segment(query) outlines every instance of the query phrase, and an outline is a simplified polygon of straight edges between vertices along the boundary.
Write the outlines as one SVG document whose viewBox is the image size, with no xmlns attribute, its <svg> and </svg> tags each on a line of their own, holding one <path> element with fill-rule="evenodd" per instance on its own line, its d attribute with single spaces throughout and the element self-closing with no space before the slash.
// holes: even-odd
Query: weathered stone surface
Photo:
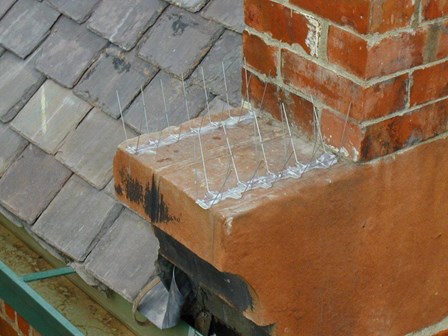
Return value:
<svg viewBox="0 0 448 336">
<path fill-rule="evenodd" d="M 157 75 L 144 90 L 144 96 L 146 105 L 148 122 L 148 129 L 146 126 L 143 104 L 141 94 L 136 98 L 128 110 L 125 115 L 125 121 L 133 128 L 141 133 L 148 133 L 158 131 L 168 127 L 165 114 L 161 83 L 163 85 L 166 101 L 169 126 L 178 125 L 188 119 L 183 91 L 182 82 L 161 70 Z M 185 84 L 186 88 L 190 118 L 196 117 L 205 105 L 205 97 L 203 89 L 198 86 Z"/>
<path fill-rule="evenodd" d="M 74 174 L 40 217 L 33 227 L 32 231 L 64 254 L 77 261 L 83 261 L 87 255 L 94 247 L 103 234 L 108 230 L 118 216 L 122 207 L 103 192 L 99 191 L 92 187 L 83 180 Z"/>
<path fill-rule="evenodd" d="M 448 184 L 443 182 L 448 178 L 447 134 L 437 139 L 365 164 L 342 162 L 327 170 L 316 170 L 305 173 L 301 178 L 278 181 L 271 188 L 253 190 L 239 200 L 227 199 L 206 210 L 195 204 L 194 187 L 195 180 L 191 165 L 183 164 L 180 158 L 188 155 L 189 144 L 183 141 L 158 151 L 157 156 L 128 154 L 120 145 L 115 161 L 116 183 L 122 187 L 121 176 L 134 185 L 148 185 L 159 202 L 141 202 L 147 207 L 140 207 L 135 193 L 128 197 L 126 192 L 137 188 L 122 188 L 121 200 L 148 218 L 161 203 L 170 217 L 152 223 L 157 227 L 221 271 L 241 276 L 254 292 L 254 309 L 245 310 L 245 315 L 259 326 L 274 324 L 279 335 L 369 335 L 373 332 L 382 335 L 405 335 L 446 317 L 448 294 L 448 270 L 439 268 L 448 257 L 448 233 L 447 220 Z M 218 155 L 220 130 L 214 137 L 204 134 L 204 148 L 216 137 L 215 152 L 207 147 L 207 168 L 212 191 L 219 186 L 212 179 L 224 180 L 226 155 L 214 165 L 213 157 Z M 282 164 L 282 148 L 267 151 L 268 160 Z M 239 143 L 236 159 L 241 175 L 247 168 L 239 161 L 243 145 L 233 139 L 232 143 Z M 271 120 L 271 126 L 283 127 L 280 123 Z M 301 315 L 302 308 L 307 306 L 307 314 Z M 249 128 L 244 138 L 251 140 Z M 312 148 L 312 142 L 306 141 L 307 146 Z"/>
<path fill-rule="evenodd" d="M 112 159 L 117 146 L 125 139 L 121 121 L 113 119 L 97 109 L 93 109 L 86 117 L 74 132 L 71 133 L 57 154 L 57 158 L 76 173 L 98 189 L 102 189 L 109 181 L 112 175 Z M 127 137 L 133 137 L 137 135 L 134 132 L 127 128 Z"/>
<path fill-rule="evenodd" d="M 230 104 L 237 106 L 241 103 L 241 84 L 242 52 L 242 39 L 241 35 L 227 30 L 216 43 L 192 75 L 192 80 L 199 85 L 203 85 L 202 74 L 201 68 L 203 68 L 207 88 L 210 88 L 211 92 L 219 96 L 222 100 L 227 100 L 222 65 L 224 62 L 225 73 L 229 99 Z"/>
<path fill-rule="evenodd" d="M 8 167 L 23 150 L 26 146 L 29 143 L 19 135 L 10 129 L 4 124 L 0 123 L 0 178 Z"/>
<path fill-rule="evenodd" d="M 84 22 L 87 19 L 97 3 L 100 1 L 98 0 L 84 0 L 80 1 L 76 0 L 46 0 L 63 14 L 71 18 L 77 22 L 80 23 Z"/>
<path fill-rule="evenodd" d="M 0 46 L 0 57 L 5 51 L 5 49 L 4 48 Z"/>
<path fill-rule="evenodd" d="M 70 176 L 71 171 L 55 160 L 53 156 L 48 155 L 33 145 L 30 145 L 9 168 L 0 181 L 0 203 L 8 210 L 29 224 L 33 223 L 59 191 Z"/>
<path fill-rule="evenodd" d="M 50 80 L 47 80 L 23 108 L 11 124 L 12 128 L 50 154 L 55 154 L 57 150 L 70 131 L 74 129 L 87 113 L 91 109 L 90 105 L 77 97 L 69 90 L 62 87 Z"/>
<path fill-rule="evenodd" d="M 206 18 L 211 19 L 218 22 L 231 29 L 240 33 L 244 30 L 243 5 L 243 0 L 212 0 L 209 4 L 206 9 L 202 11 L 202 15 Z"/>
<path fill-rule="evenodd" d="M 134 98 L 139 93 L 141 87 L 146 85 L 156 72 L 156 68 L 151 66 L 143 73 L 135 69 L 126 57 L 122 57 L 106 53 L 100 57 L 98 61 L 87 73 L 75 88 L 75 93 L 92 104 L 98 107 L 104 112 L 116 118 L 120 118 L 120 111 L 117 98 L 117 90 L 119 96 L 122 109 L 126 109 Z"/>
<path fill-rule="evenodd" d="M 17 0 L 2 0 L 0 3 L 0 19 L 8 11 L 15 2 Z"/>
<path fill-rule="evenodd" d="M 33 63 L 35 59 L 33 56 L 24 61 L 10 53 L 5 53 L 0 59 L 0 120 L 4 122 L 8 122 L 14 118 L 20 110 L 36 91 L 44 81 L 45 77 L 34 69 Z"/>
<path fill-rule="evenodd" d="M 36 48 L 49 32 L 49 30 L 60 14 L 48 5 L 31 0 L 19 0 L 8 12 L 0 22 L 0 44 L 22 58 L 27 56 Z"/>
<path fill-rule="evenodd" d="M 104 37 L 110 41 L 126 50 L 132 49 L 142 35 L 156 20 L 160 14 L 167 5 L 165 2 L 158 0 L 130 0 L 126 1 L 118 0 L 108 0 L 101 3 L 92 15 L 88 22 L 88 28 Z"/>
<path fill-rule="evenodd" d="M 206 20 L 175 7 L 172 7 L 167 10 L 152 28 L 148 32 L 146 41 L 142 45 L 140 49 L 139 54 L 142 58 L 175 75 L 179 78 L 183 77 L 187 78 L 191 73 L 202 58 L 222 32 L 222 28 L 214 23 Z"/>
<path fill-rule="evenodd" d="M 155 236 L 151 225 L 130 211 L 125 209 L 103 238 L 98 243 L 86 260 L 85 265 L 86 270 L 113 290 L 121 295 L 128 300 L 131 301 L 135 298 L 139 290 L 144 286 L 155 269 L 154 264 L 157 258 L 158 250 L 158 242 Z"/>
<path fill-rule="evenodd" d="M 43 73 L 60 84 L 69 88 L 73 87 L 88 67 L 92 64 L 102 48 L 107 44 L 107 41 L 86 29 L 85 25 L 79 25 L 68 18 L 64 17 L 59 20 L 50 37 L 44 42 L 40 56 L 36 61 L 36 68 Z"/>
<path fill-rule="evenodd" d="M 170 3 L 180 7 L 182 7 L 190 11 L 195 12 L 199 11 L 209 0 L 165 0 Z"/>
</svg>

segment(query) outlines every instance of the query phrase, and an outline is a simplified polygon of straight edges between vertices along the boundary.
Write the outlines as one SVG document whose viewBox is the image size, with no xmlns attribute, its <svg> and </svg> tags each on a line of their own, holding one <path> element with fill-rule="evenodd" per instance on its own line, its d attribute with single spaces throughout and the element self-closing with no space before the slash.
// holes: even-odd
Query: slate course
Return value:
<svg viewBox="0 0 448 336">
<path fill-rule="evenodd" d="M 242 8 L 242 0 L 132 0 L 128 1 L 108 0 L 1 0 L 0 5 L 0 211 L 16 224 L 25 226 L 36 238 L 39 243 L 77 265 L 76 269 L 91 276 L 130 302 L 152 275 L 159 245 L 149 224 L 116 201 L 112 176 L 112 162 L 118 143 L 142 133 L 158 131 L 167 126 L 160 82 L 164 87 L 169 125 L 173 126 L 207 112 L 200 68 L 204 67 L 207 94 L 212 114 L 227 107 L 221 63 L 225 63 L 230 105 L 235 107 L 241 104 L 240 86 Z M 148 126 L 143 113 L 141 90 L 144 94 L 148 115 Z M 126 132 L 125 137 L 116 91 L 120 98 Z M 181 77 L 186 88 L 187 112 Z"/>
</svg>

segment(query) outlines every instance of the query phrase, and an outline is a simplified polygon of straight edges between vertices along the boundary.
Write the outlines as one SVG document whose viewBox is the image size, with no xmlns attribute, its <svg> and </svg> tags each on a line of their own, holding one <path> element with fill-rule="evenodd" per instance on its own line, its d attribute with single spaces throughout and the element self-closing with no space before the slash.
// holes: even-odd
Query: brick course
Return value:
<svg viewBox="0 0 448 336">
<path fill-rule="evenodd" d="M 353 160 L 365 160 L 388 154 L 406 147 L 409 143 L 395 142 L 385 150 L 361 150 L 368 142 L 366 130 L 379 128 L 388 123 L 393 123 L 407 114 L 414 115 L 415 111 L 448 96 L 448 85 L 446 81 L 448 73 L 448 20 L 447 11 L 448 1 L 423 0 L 421 6 L 416 6 L 412 0 L 371 0 L 353 1 L 293 0 L 281 2 L 270 0 L 246 0 L 245 5 L 245 19 L 247 26 L 243 41 L 244 54 L 249 70 L 257 75 L 246 99 L 255 107 L 264 109 L 280 119 L 279 105 L 283 102 L 298 128 L 311 135 L 313 127 L 307 103 L 302 107 L 301 101 L 316 102 L 325 121 L 326 140 L 337 149 L 336 140 L 340 131 L 337 120 L 344 120 L 348 112 L 353 125 L 367 125 L 353 138 L 359 141 L 348 152 Z M 263 104 L 261 102 L 264 85 L 260 81 L 263 76 L 269 82 Z M 430 137 L 443 133 L 443 128 L 438 128 Z M 428 137 L 415 137 L 415 144 Z"/>
</svg>

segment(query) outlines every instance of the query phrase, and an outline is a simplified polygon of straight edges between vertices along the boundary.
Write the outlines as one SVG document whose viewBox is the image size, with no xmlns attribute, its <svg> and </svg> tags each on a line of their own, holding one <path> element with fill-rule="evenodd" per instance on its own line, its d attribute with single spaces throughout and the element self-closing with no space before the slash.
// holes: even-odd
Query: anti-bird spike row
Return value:
<svg viewBox="0 0 448 336">
<path fill-rule="evenodd" d="M 146 124 L 146 128 L 148 134 L 149 132 L 149 125 L 148 121 L 146 105 L 143 89 L 142 85 L 140 88 L 142 100 L 144 115 Z M 141 127 L 140 130 L 141 132 Z"/>
<path fill-rule="evenodd" d="M 204 71 L 203 67 L 201 65 L 201 71 L 203 83 L 204 92 L 206 101 L 207 114 L 210 124 L 212 123 L 210 114 L 210 110 L 208 97 L 206 85 Z"/>
<path fill-rule="evenodd" d="M 124 134 L 127 141 L 128 139 L 125 124 L 124 118 L 123 116 L 121 104 L 118 92 L 118 90 L 116 90 L 117 102 L 118 102 L 119 110 L 122 122 L 122 127 L 123 125 Z"/>
<path fill-rule="evenodd" d="M 230 159 L 227 166 L 227 170 L 225 178 L 223 183 L 220 188 L 218 192 L 215 196 L 211 203 L 210 208 L 213 207 L 213 206 L 218 199 L 218 198 L 222 198 L 224 188 L 226 184 L 231 172 L 230 161 Z"/>
</svg>

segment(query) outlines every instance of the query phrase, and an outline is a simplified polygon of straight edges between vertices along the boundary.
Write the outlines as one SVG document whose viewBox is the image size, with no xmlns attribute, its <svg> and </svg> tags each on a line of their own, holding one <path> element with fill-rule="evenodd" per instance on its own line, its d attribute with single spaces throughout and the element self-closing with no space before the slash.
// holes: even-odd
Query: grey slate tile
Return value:
<svg viewBox="0 0 448 336">
<path fill-rule="evenodd" d="M 0 178 L 6 170 L 10 165 L 24 149 L 28 143 L 25 139 L 13 131 L 7 126 L 1 123 L 0 124 Z"/>
<path fill-rule="evenodd" d="M 18 112 L 26 103 L 41 85 L 44 81 L 45 77 L 34 69 L 34 65 L 33 64 L 35 59 L 32 55 L 25 60 L 22 60 L 11 53 L 7 52 L 0 57 L 0 120 L 4 122 L 8 122 L 14 118 Z"/>
<path fill-rule="evenodd" d="M 0 18 L 4 16 L 6 12 L 10 9 L 15 2 L 17 0 L 2 0 L 0 3 Z"/>
<path fill-rule="evenodd" d="M 75 0 L 46 0 L 59 11 L 70 18 L 79 23 L 84 22 L 89 16 L 93 10 L 95 6 L 100 0 L 81 0 L 83 1 Z"/>
<path fill-rule="evenodd" d="M 117 45 L 126 50 L 132 49 L 142 35 L 155 21 L 163 10 L 167 5 L 164 1 L 156 0 L 129 0 L 125 1 L 119 0 L 108 0 L 101 3 L 92 15 L 88 22 L 88 28 L 95 32 Z"/>
<path fill-rule="evenodd" d="M 210 48 L 215 40 L 218 38 L 222 31 L 222 27 L 199 16 L 180 9 L 173 6 L 164 12 L 155 25 L 151 28 L 147 34 L 147 38 L 141 46 L 139 53 L 140 57 L 173 74 L 180 78 L 182 77 L 187 78 Z"/>
<path fill-rule="evenodd" d="M 130 107 L 126 112 L 124 117 L 127 124 L 129 125 L 140 133 L 147 133 L 158 131 L 168 127 L 164 107 L 161 85 L 161 80 L 163 85 L 166 101 L 169 126 L 178 125 L 188 119 L 183 91 L 182 82 L 166 73 L 161 70 L 157 75 L 144 90 L 144 98 L 147 109 L 148 124 L 149 132 L 147 130 L 141 94 L 136 98 Z M 189 86 L 185 83 L 190 118 L 196 117 L 205 105 L 205 97 L 203 88 L 195 85 Z"/>
<path fill-rule="evenodd" d="M 236 106 L 240 104 L 241 100 L 241 84 L 242 52 L 242 38 L 240 34 L 226 30 L 191 76 L 191 80 L 199 85 L 203 85 L 202 74 L 201 68 L 203 68 L 206 81 L 206 86 L 210 89 L 212 93 L 221 97 L 222 99 L 227 101 L 222 63 L 224 63 L 226 82 L 228 90 L 229 100 L 230 104 Z"/>
<path fill-rule="evenodd" d="M 144 73 L 135 68 L 126 56 L 122 57 L 107 53 L 102 55 L 95 65 L 90 68 L 75 89 L 75 94 L 101 109 L 104 112 L 116 118 L 120 118 L 120 111 L 117 99 L 116 90 L 118 92 L 122 109 L 126 109 L 140 90 L 141 86 L 145 86 L 156 73 L 156 68 L 149 65 Z"/>
<path fill-rule="evenodd" d="M 112 161 L 118 145 L 125 140 L 122 124 L 120 120 L 115 120 L 97 109 L 93 109 L 85 118 L 77 128 L 77 129 L 70 134 L 57 154 L 57 158 L 77 174 L 82 177 L 95 187 L 99 189 L 103 189 L 112 177 Z M 129 138 L 137 136 L 134 132 L 127 128 L 127 135 Z"/>
<path fill-rule="evenodd" d="M 37 2 L 33 0 L 19 0 L 8 12 L 0 22 L 0 44 L 13 52 L 20 57 L 24 58 L 32 52 L 48 34 L 50 29 L 60 14 L 57 11 L 46 4 Z"/>
<path fill-rule="evenodd" d="M 201 13 L 204 17 L 218 22 L 231 29 L 240 33 L 244 30 L 243 4 L 243 0 L 212 0 L 208 5 Z"/>
<path fill-rule="evenodd" d="M 66 17 L 62 17 L 53 30 L 51 35 L 42 45 L 42 51 L 36 61 L 36 68 L 43 73 L 63 86 L 72 88 L 86 70 L 95 60 L 100 51 L 107 43 L 107 41 L 91 32 L 83 25 L 79 25 Z"/>
<path fill-rule="evenodd" d="M 195 12 L 199 11 L 209 0 L 165 0 L 172 4 L 176 5 L 176 6 L 184 8 L 190 11 Z"/>
<path fill-rule="evenodd" d="M 158 241 L 153 232 L 151 225 L 130 211 L 125 209 L 114 224 L 96 246 L 86 260 L 85 265 L 86 270 L 110 288 L 131 302 L 135 298 L 139 291 L 146 283 L 155 269 L 154 264 L 157 258 L 158 250 L 159 246 Z"/>
<path fill-rule="evenodd" d="M 229 105 L 218 97 L 215 97 L 209 104 L 209 109 L 205 108 L 200 112 L 199 116 L 206 116 L 210 110 L 210 115 L 222 113 L 228 110 L 234 108 L 230 105 Z"/>
<path fill-rule="evenodd" d="M 74 95 L 71 90 L 62 87 L 48 79 L 40 88 L 24 107 L 13 121 L 11 127 L 26 138 L 50 154 L 55 154 L 57 150 L 70 131 L 74 129 L 92 107 L 89 104 Z"/>
<path fill-rule="evenodd" d="M 8 210 L 29 224 L 32 224 L 47 206 L 71 175 L 71 171 L 65 167 L 52 156 L 45 153 L 34 145 L 29 145 L 19 157 L 9 168 L 0 181 L 0 203 Z"/>
<path fill-rule="evenodd" d="M 191 80 L 199 85 L 203 85 L 201 68 L 203 68 L 206 81 L 206 86 L 210 89 L 212 93 L 221 97 L 222 99 L 227 101 L 224 80 L 224 74 L 222 68 L 222 63 L 224 63 L 226 79 L 230 104 L 237 106 L 241 101 L 241 84 L 242 52 L 242 39 L 241 35 L 227 30 L 216 43 L 191 76 Z"/>
<path fill-rule="evenodd" d="M 203 68 L 207 88 L 209 88 L 213 94 L 220 96 L 223 100 L 227 101 L 224 79 L 224 74 L 222 68 L 222 63 L 224 63 L 225 72 L 227 87 L 227 93 L 229 96 L 229 101 L 231 105 L 239 106 L 241 99 L 241 78 L 242 56 L 242 42 L 241 35 L 228 30 L 226 30 L 191 76 L 191 80 L 199 85 L 203 85 L 202 74 L 201 68 Z"/>
<path fill-rule="evenodd" d="M 122 207 L 110 197 L 103 192 L 97 190 L 76 175 L 73 175 L 43 213 L 34 225 L 32 231 L 48 243 L 56 248 L 64 254 L 77 261 L 83 261 L 93 248 L 101 237 L 109 228 L 118 216 Z"/>
<path fill-rule="evenodd" d="M 5 49 L 4 48 L 0 46 L 0 57 L 5 51 Z"/>
</svg>

